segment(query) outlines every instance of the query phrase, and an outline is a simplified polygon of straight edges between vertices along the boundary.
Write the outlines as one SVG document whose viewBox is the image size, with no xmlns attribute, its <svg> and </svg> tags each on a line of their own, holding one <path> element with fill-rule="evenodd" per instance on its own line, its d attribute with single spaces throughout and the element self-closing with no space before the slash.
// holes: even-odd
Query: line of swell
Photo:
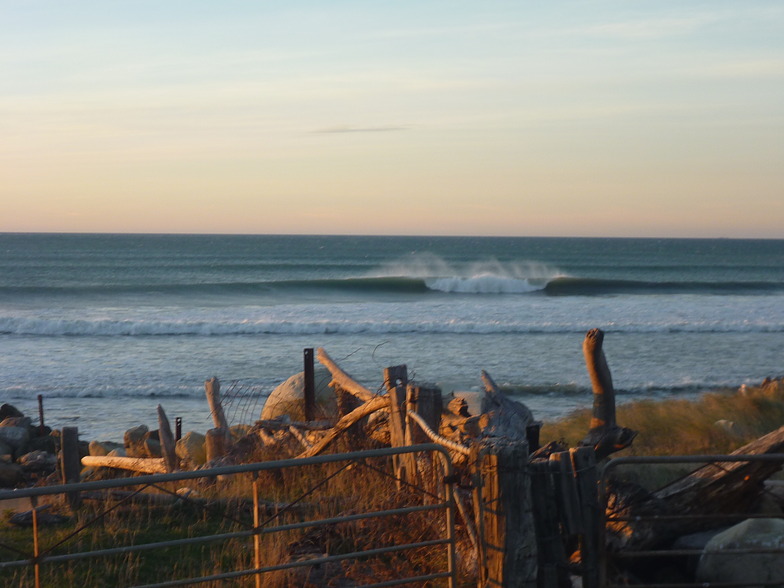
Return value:
<svg viewBox="0 0 784 588">
<path fill-rule="evenodd" d="M 689 281 L 679 282 L 654 282 L 627 280 L 614 280 L 583 278 L 560 277 L 548 282 L 544 289 L 545 293 L 552 296 L 596 295 L 611 294 L 682 294 L 686 293 L 701 294 L 768 294 L 784 291 L 784 284 L 777 282 L 704 282 Z"/>
<path fill-rule="evenodd" d="M 33 296 L 37 295 L 72 296 L 95 295 L 141 294 L 149 293 L 170 294 L 189 294 L 193 293 L 216 294 L 251 294 L 286 290 L 293 291 L 330 290 L 334 291 L 419 293 L 429 291 L 424 279 L 401 277 L 379 277 L 377 278 L 357 278 L 273 281 L 261 282 L 228 282 L 168 284 L 126 284 L 45 286 L 10 286 L 0 287 L 0 295 L 20 295 Z"/>
<path fill-rule="evenodd" d="M 52 319 L 8 317 L 0 319 L 0 334 L 5 335 L 58 337 L 62 336 L 79 337 L 100 337 L 189 336 L 210 337 L 256 335 L 349 335 L 435 334 L 468 335 L 549 334 L 583 333 L 591 327 L 587 324 L 556 325 L 469 322 L 459 323 L 448 321 L 438 322 L 370 320 L 352 321 L 307 320 L 297 321 L 282 320 L 238 321 L 188 321 Z M 631 333 L 675 333 L 687 332 L 702 333 L 784 333 L 784 323 L 767 323 L 761 324 L 707 324 L 615 325 L 612 331 Z"/>
</svg>

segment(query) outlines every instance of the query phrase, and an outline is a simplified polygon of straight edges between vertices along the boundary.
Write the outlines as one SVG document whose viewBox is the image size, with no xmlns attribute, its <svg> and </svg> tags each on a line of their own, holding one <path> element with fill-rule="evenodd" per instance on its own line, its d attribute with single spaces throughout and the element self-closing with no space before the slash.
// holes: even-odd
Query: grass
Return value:
<svg viewBox="0 0 784 588">
<path fill-rule="evenodd" d="M 54 550 L 53 554 L 70 553 L 245 530 L 252 527 L 252 477 L 244 473 L 210 483 L 192 483 L 192 489 L 202 497 L 218 500 L 210 509 L 181 502 L 164 506 L 136 505 L 87 501 L 66 524 L 42 528 L 40 542 L 44 551 L 106 511 L 98 520 Z M 338 463 L 259 473 L 258 483 L 261 500 L 284 504 L 298 500 L 298 508 L 278 514 L 263 512 L 261 520 L 269 519 L 269 526 L 314 519 L 423 504 L 422 494 L 405 488 L 398 491 L 394 480 L 383 473 L 392 470 L 385 459 L 352 464 Z M 249 537 L 225 541 L 164 548 L 128 554 L 81 559 L 71 562 L 42 564 L 42 586 L 131 586 L 254 568 L 254 541 Z M 327 554 L 335 555 L 444 537 L 444 516 L 440 513 L 424 512 L 261 535 L 263 567 Z M 435 546 L 374 557 L 268 573 L 263 576 L 263 586 L 349 586 L 447 570 L 446 546 Z M 0 522 L 0 543 L 33 552 L 32 530 L 8 525 L 7 519 Z M 32 567 L 0 569 L 0 586 L 33 586 Z M 254 577 L 200 584 L 207 586 L 255 586 Z M 22 557 L 0 546 L 0 561 L 16 560 Z M 248 456 L 248 461 L 259 461 L 269 457 L 262 450 Z M 52 509 L 67 513 L 64 503 Z"/>
<path fill-rule="evenodd" d="M 784 380 L 778 379 L 759 386 L 707 393 L 695 400 L 668 399 L 663 401 L 649 400 L 632 401 L 617 407 L 617 424 L 639 432 L 632 445 L 615 456 L 656 456 L 710 454 L 726 454 L 784 425 Z M 559 421 L 544 423 L 541 434 L 542 440 L 562 440 L 570 446 L 575 446 L 587 433 L 591 415 L 591 410 L 581 410 Z M 631 475 L 634 481 L 650 489 L 654 489 L 688 472 L 689 466 L 672 465 L 668 466 L 636 466 Z"/>
</svg>

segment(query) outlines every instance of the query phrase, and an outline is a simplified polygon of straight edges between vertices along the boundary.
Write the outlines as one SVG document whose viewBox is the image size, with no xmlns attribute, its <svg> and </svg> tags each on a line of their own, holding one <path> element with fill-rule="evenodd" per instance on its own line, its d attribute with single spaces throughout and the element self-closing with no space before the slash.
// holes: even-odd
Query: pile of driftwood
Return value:
<svg viewBox="0 0 784 588">
<path fill-rule="evenodd" d="M 395 447 L 434 442 L 447 447 L 467 486 L 484 484 L 484 497 L 473 496 L 475 517 L 461 500 L 456 501 L 479 553 L 483 580 L 511 586 L 510 577 L 524 578 L 519 585 L 569 586 L 569 572 L 581 575 L 584 587 L 599 586 L 597 556 L 614 550 L 629 549 L 645 550 L 671 543 L 676 536 L 692 532 L 698 527 L 666 517 L 674 513 L 695 514 L 739 510 L 760 497 L 763 481 L 780 468 L 780 463 L 741 463 L 722 468 L 703 468 L 652 495 L 620 483 L 612 487 L 606 502 L 600 497 L 598 481 L 601 465 L 610 455 L 631 445 L 637 433 L 616 423 L 615 396 L 611 375 L 602 347 L 604 334 L 596 328 L 588 332 L 582 346 L 593 389 L 593 408 L 590 427 L 579 451 L 551 442 L 539 447 L 539 424 L 526 406 L 505 396 L 487 372 L 481 374 L 484 389 L 479 414 L 471 415 L 464 399 L 454 398 L 445 403 L 437 387 L 409 382 L 405 365 L 386 368 L 380 393 L 363 386 L 337 365 L 322 348 L 317 351 L 316 359 L 329 371 L 338 400 L 333 419 L 296 421 L 283 417 L 258 421 L 248 433 L 257 443 L 281 449 L 281 457 L 312 457 L 326 450 L 337 439 L 375 440 Z M 181 466 L 165 413 L 159 406 L 159 432 L 163 458 L 85 458 L 82 465 L 119 467 L 146 472 L 173 471 Z M 219 383 L 214 379 L 207 382 L 206 391 L 215 425 L 206 435 L 208 465 L 225 456 L 242 459 L 231 447 L 236 446 L 220 403 Z M 505 504 L 496 510 L 511 517 L 492 540 L 479 534 L 477 521 L 483 517 L 479 502 Z M 509 460 L 504 467 L 512 481 L 500 479 L 496 487 L 476 480 L 476 467 L 489 456 L 494 460 Z M 739 450 L 749 455 L 784 451 L 784 427 Z M 413 454 L 406 454 L 393 461 L 396 476 L 403 482 L 420 483 L 422 470 Z M 613 515 L 624 514 L 624 522 L 612 522 L 604 534 L 604 518 L 596 512 L 606 506 Z M 304 415 L 314 415 L 308 393 L 306 382 Z M 534 539 L 521 537 L 523 525 L 536 530 Z M 576 470 L 590 471 L 590 477 L 577 480 Z M 596 544 L 606 536 L 608 545 Z"/>
</svg>

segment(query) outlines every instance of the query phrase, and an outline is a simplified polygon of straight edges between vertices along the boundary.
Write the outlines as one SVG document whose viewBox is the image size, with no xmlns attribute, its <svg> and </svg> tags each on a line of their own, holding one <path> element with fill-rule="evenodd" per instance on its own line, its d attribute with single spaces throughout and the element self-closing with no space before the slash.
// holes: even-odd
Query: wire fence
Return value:
<svg viewBox="0 0 784 588">
<path fill-rule="evenodd" d="M 214 468 L 0 492 L 0 499 L 30 499 L 30 528 L 0 535 L 0 577 L 19 585 L 103 585 L 156 587 L 194 585 L 326 585 L 330 579 L 377 587 L 416 583 L 441 583 L 452 588 L 456 586 L 454 477 L 449 452 L 434 443 Z M 422 485 L 407 484 L 399 491 L 388 466 L 390 457 L 407 453 L 432 455 L 433 479 Z M 51 504 L 64 504 L 63 496 L 79 492 L 87 505 L 52 526 Z M 369 488 L 384 489 L 384 484 L 369 485 L 369 475 L 388 479 L 388 492 L 368 493 Z"/>
</svg>

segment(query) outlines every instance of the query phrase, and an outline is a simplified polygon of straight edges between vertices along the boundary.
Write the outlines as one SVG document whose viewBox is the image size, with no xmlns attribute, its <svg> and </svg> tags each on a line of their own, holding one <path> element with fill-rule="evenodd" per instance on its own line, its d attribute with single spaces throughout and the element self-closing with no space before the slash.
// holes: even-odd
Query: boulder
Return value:
<svg viewBox="0 0 784 588">
<path fill-rule="evenodd" d="M 194 466 L 202 466 L 206 461 L 205 436 L 199 433 L 193 431 L 189 431 L 176 442 L 175 451 L 177 456 L 181 459 Z"/>
<path fill-rule="evenodd" d="M 140 457 L 157 458 L 162 457 L 162 450 L 160 440 L 154 437 L 150 436 L 145 438 L 142 445 L 144 454 Z"/>
<path fill-rule="evenodd" d="M 24 478 L 22 472 L 22 468 L 16 464 L 11 464 L 0 462 L 0 488 L 12 488 L 24 483 Z"/>
<path fill-rule="evenodd" d="M 13 448 L 8 444 L 0 440 L 0 461 L 13 462 Z"/>
<path fill-rule="evenodd" d="M 57 455 L 43 451 L 37 450 L 36 451 L 32 451 L 20 457 L 17 461 L 25 470 L 32 470 L 36 471 L 49 470 L 53 470 L 57 465 Z"/>
<path fill-rule="evenodd" d="M 113 450 L 124 447 L 123 444 L 107 441 L 94 441 L 89 442 L 89 456 L 106 456 Z"/>
<path fill-rule="evenodd" d="M 8 417 L 20 417 L 24 416 L 22 412 L 12 405 L 7 403 L 3 403 L 0 407 L 0 421 L 1 421 Z"/>
<path fill-rule="evenodd" d="M 772 518 L 749 519 L 730 528 L 714 536 L 706 545 L 697 567 L 697 581 L 704 583 L 718 582 L 738 583 L 751 588 L 763 583 L 784 583 L 784 558 L 780 555 L 784 547 L 784 520 Z M 729 554 L 724 551 L 735 549 L 753 549 L 768 550 L 768 553 L 755 553 Z"/>
<path fill-rule="evenodd" d="M 123 443 L 127 456 L 134 457 L 146 457 L 143 445 L 145 437 L 149 431 L 148 427 L 145 425 L 139 425 L 127 430 L 124 434 Z"/>
<path fill-rule="evenodd" d="M 21 455 L 26 447 L 30 439 L 29 427 L 3 426 L 5 427 L 0 427 L 0 442 L 2 442 L 13 449 L 15 455 Z"/>
<path fill-rule="evenodd" d="M 294 421 L 304 421 L 304 371 L 292 376 L 273 390 L 265 403 L 260 418 L 264 420 L 271 420 L 283 415 L 287 415 Z M 315 365 L 314 370 L 316 411 L 315 418 L 319 420 L 327 420 L 334 419 L 337 414 L 337 405 L 335 393 L 329 386 L 332 376 L 328 370 L 320 365 Z"/>
<path fill-rule="evenodd" d="M 19 427 L 28 428 L 32 427 L 32 420 L 28 417 L 20 416 L 15 417 L 7 417 L 0 421 L 0 427 Z"/>
</svg>

